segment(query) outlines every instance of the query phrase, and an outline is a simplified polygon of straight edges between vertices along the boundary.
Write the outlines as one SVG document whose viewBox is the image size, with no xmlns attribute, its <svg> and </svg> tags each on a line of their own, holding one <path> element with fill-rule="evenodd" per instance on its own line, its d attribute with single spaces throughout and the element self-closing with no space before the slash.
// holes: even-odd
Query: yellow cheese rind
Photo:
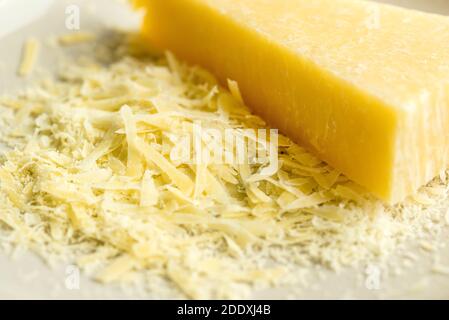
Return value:
<svg viewBox="0 0 449 320">
<path fill-rule="evenodd" d="M 143 30 L 149 41 L 162 48 L 170 49 L 186 60 L 206 67 L 215 73 L 224 84 L 228 78 L 238 82 L 245 102 L 274 127 L 279 129 L 379 197 L 390 202 L 399 201 L 433 178 L 448 165 L 449 99 L 449 52 L 444 45 L 449 40 L 449 18 L 364 1 L 346 0 L 277 0 L 244 0 L 240 1 L 218 0 L 140 0 L 139 5 L 148 9 Z"/>
</svg>

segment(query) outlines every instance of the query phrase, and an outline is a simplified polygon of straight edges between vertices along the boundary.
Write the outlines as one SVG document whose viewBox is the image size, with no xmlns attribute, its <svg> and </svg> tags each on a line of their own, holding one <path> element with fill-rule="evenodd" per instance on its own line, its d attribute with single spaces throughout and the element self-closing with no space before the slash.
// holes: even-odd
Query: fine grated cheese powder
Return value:
<svg viewBox="0 0 449 320">
<path fill-rule="evenodd" d="M 143 55 L 139 46 L 120 40 L 120 44 L 102 46 L 102 57 L 83 58 L 77 63 L 70 62 L 55 80 L 46 80 L 35 87 L 15 96 L 6 96 L 0 99 L 1 141 L 5 147 L 0 164 L 0 244 L 6 252 L 23 245 L 51 261 L 72 261 L 102 283 L 121 282 L 146 284 L 153 295 L 162 296 L 161 284 L 189 298 L 244 298 L 250 295 L 253 289 L 293 283 L 302 270 L 318 265 L 337 270 L 373 262 L 387 264 L 389 257 L 412 238 L 422 238 L 437 233 L 445 222 L 443 207 L 447 204 L 448 180 L 445 173 L 406 202 L 393 207 L 385 205 L 364 193 L 362 189 L 285 137 L 280 136 L 278 143 L 279 166 L 271 175 L 260 174 L 267 163 L 192 163 L 182 158 L 172 158 L 180 144 L 179 138 L 191 135 L 195 124 L 249 139 L 244 129 L 267 127 L 261 119 L 251 114 L 244 105 L 236 82 L 229 81 L 229 91 L 219 86 L 214 77 L 204 70 L 181 63 L 172 55 Z M 227 154 L 236 152 L 234 147 L 214 145 L 213 153 Z M 248 153 L 257 151 L 249 143 Z"/>
</svg>

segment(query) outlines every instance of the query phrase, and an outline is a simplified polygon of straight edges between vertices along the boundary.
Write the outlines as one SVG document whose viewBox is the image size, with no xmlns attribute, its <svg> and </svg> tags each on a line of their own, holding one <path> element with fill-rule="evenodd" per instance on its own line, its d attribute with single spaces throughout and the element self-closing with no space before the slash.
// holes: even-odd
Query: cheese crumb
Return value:
<svg viewBox="0 0 449 320">
<path fill-rule="evenodd" d="M 449 268 L 448 266 L 444 266 L 439 264 L 437 264 L 433 266 L 432 270 L 434 273 L 443 275 L 448 276 L 449 274 Z"/>
<path fill-rule="evenodd" d="M 62 35 L 58 37 L 58 43 L 63 46 L 71 46 L 93 41 L 95 39 L 95 35 L 91 33 L 87 32 L 83 32 L 79 31 L 80 32 L 75 32 Z"/>
</svg>

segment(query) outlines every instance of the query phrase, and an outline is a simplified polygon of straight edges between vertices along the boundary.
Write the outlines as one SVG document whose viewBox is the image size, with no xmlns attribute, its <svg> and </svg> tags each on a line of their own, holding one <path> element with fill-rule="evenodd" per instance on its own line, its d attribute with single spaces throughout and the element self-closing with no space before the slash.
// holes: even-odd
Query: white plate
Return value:
<svg viewBox="0 0 449 320">
<path fill-rule="evenodd" d="M 15 76 L 22 46 L 25 39 L 30 36 L 46 39 L 51 35 L 66 33 L 66 9 L 68 5 L 77 4 L 80 8 L 81 26 L 82 30 L 99 30 L 111 25 L 135 27 L 139 24 L 138 16 L 130 12 L 124 5 L 124 1 L 100 0 L 61 0 L 55 1 L 46 15 L 29 25 L 24 26 L 45 11 L 50 1 L 44 0 L 0 0 L 0 26 L 0 37 L 18 27 L 24 27 L 0 39 L 0 93 L 10 92 L 25 86 L 28 82 Z M 68 299 L 91 298 L 139 298 L 143 297 L 134 292 L 129 296 L 117 288 L 98 285 L 81 276 L 80 290 L 70 290 L 66 285 L 67 277 L 71 275 L 71 269 L 63 265 L 52 270 L 33 254 L 27 253 L 20 258 L 13 261 L 0 254 L 0 298 L 50 299 L 55 298 Z M 449 298 L 449 277 L 429 273 L 433 257 L 416 249 L 409 249 L 415 251 L 421 259 L 414 268 L 399 276 L 391 277 L 381 283 L 381 290 L 368 290 L 362 270 L 358 272 L 349 271 L 338 274 L 329 273 L 325 281 L 317 279 L 315 285 L 306 292 L 296 292 L 295 297 L 300 298 L 380 298 L 384 297 L 397 298 Z M 383 0 L 382 1 L 449 15 L 449 0 Z M 255 298 L 290 298 L 292 288 L 282 288 L 257 293 Z M 44 47 L 45 54 L 40 55 L 39 66 L 52 71 L 56 57 L 54 52 Z M 449 246 L 442 251 L 443 264 L 449 265 Z M 36 14 L 25 17 L 23 10 L 30 7 L 32 2 Z M 448 235 L 441 238 L 442 243 L 447 243 Z M 7 16 L 9 20 L 5 20 L 4 8 L 8 8 Z"/>
</svg>

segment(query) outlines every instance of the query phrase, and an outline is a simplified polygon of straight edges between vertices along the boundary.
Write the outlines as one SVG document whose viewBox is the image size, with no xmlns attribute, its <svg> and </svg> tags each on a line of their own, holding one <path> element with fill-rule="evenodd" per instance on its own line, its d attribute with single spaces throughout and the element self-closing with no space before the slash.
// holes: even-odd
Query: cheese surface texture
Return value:
<svg viewBox="0 0 449 320">
<path fill-rule="evenodd" d="M 161 48 L 168 49 L 190 62 L 207 67 L 224 82 L 228 78 L 238 82 L 245 102 L 258 114 L 275 127 L 384 200 L 395 202 L 401 200 L 434 177 L 448 165 L 449 129 L 449 18 L 370 2 L 354 0 L 182 0 L 143 0 L 137 2 L 147 10 L 143 30 L 151 42 Z"/>
</svg>

